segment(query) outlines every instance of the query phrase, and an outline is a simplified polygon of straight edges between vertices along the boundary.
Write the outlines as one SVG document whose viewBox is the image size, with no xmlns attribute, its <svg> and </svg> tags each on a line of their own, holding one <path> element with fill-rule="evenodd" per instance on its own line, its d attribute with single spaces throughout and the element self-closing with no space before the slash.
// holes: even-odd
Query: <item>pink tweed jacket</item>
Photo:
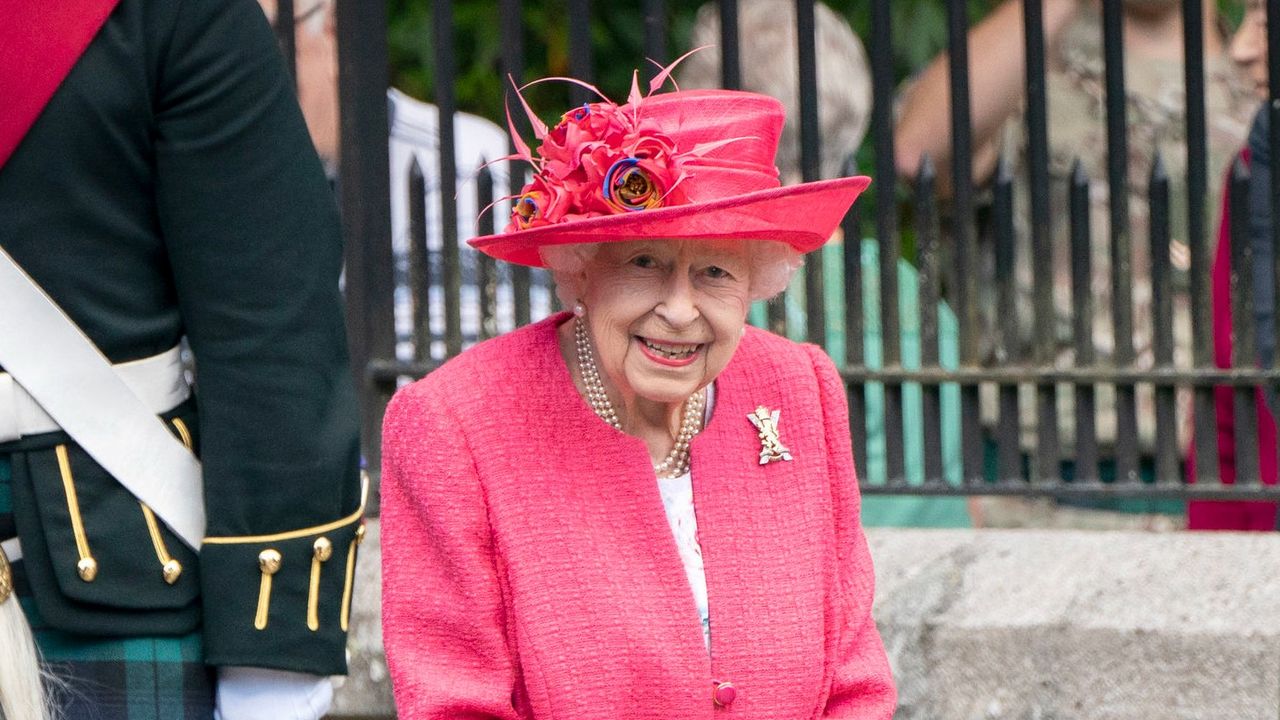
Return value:
<svg viewBox="0 0 1280 720">
<path fill-rule="evenodd" d="M 593 720 L 725 718 L 781 720 L 824 718 L 890 719 L 896 692 L 871 611 L 874 572 L 862 532 L 844 389 L 831 361 L 820 351 L 750 328 L 718 383 L 714 415 L 692 445 L 692 480 L 711 614 L 711 654 L 704 645 L 700 622 L 643 443 L 601 422 L 577 393 L 557 347 L 555 329 L 568 316 L 559 315 L 473 348 L 396 395 L 385 415 L 382 482 L 383 632 L 398 710 L 402 718 L 472 718 Z M 760 405 L 781 411 L 779 428 L 794 460 L 759 465 L 760 439 L 746 415 Z M 738 697 L 726 708 L 713 704 L 712 691 L 718 682 L 733 682 Z"/>
</svg>

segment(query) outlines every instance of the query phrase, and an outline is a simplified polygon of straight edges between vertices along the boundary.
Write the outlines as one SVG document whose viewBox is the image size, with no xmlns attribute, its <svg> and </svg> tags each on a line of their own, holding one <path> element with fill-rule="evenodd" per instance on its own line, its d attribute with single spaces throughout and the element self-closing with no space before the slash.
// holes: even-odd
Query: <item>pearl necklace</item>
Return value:
<svg viewBox="0 0 1280 720">
<path fill-rule="evenodd" d="M 689 446 L 692 439 L 702 428 L 706 392 L 704 388 L 690 396 L 684 405 L 680 428 L 672 449 L 662 461 L 654 465 L 655 474 L 660 478 L 677 478 L 689 471 Z M 581 318 L 576 318 L 574 332 L 577 359 L 589 405 L 598 416 L 617 430 L 622 431 L 621 423 L 608 396 L 594 359 L 585 325 Z"/>
</svg>

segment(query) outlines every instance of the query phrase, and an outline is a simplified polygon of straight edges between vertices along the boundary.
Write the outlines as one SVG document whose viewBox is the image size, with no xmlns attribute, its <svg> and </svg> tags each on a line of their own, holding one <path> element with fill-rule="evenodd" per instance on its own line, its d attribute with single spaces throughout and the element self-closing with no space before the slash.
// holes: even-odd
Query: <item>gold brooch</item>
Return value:
<svg viewBox="0 0 1280 720">
<path fill-rule="evenodd" d="M 759 438 L 762 446 L 759 457 L 759 464 L 763 465 L 773 461 L 782 460 L 791 461 L 792 457 L 789 450 L 780 440 L 778 427 L 780 415 L 780 410 L 774 410 L 770 412 L 765 406 L 758 406 L 753 413 L 749 414 L 748 418 L 757 429 Z"/>
</svg>

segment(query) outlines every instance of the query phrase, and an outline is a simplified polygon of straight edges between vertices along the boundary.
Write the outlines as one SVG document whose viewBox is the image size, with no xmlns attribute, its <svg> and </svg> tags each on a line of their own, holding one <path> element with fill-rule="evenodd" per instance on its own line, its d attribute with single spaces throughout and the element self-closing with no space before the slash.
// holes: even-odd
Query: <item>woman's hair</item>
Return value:
<svg viewBox="0 0 1280 720">
<path fill-rule="evenodd" d="M 784 243 L 776 241 L 756 240 L 730 241 L 745 246 L 750 263 L 750 279 L 749 295 L 751 301 L 767 299 L 785 290 L 793 274 L 803 263 L 803 255 Z M 600 247 L 600 243 L 583 243 L 544 246 L 539 250 L 544 263 L 555 281 L 557 295 L 562 307 L 571 308 L 581 298 L 584 289 L 581 285 L 582 273 Z"/>
</svg>

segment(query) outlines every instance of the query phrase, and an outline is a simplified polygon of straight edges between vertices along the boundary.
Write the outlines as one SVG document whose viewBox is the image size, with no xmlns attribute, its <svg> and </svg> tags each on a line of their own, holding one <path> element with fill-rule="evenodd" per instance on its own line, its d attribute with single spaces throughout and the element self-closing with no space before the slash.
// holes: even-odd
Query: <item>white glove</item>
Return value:
<svg viewBox="0 0 1280 720">
<path fill-rule="evenodd" d="M 215 720 L 318 720 L 328 712 L 332 703 L 333 691 L 329 677 L 289 671 L 251 667 L 219 666 L 216 695 Z"/>
</svg>

